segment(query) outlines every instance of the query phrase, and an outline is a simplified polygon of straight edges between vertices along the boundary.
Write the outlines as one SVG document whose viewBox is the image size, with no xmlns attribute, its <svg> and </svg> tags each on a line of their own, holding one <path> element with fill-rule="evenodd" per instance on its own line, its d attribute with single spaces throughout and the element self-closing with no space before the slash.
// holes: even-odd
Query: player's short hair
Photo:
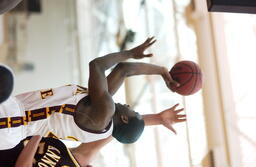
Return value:
<svg viewBox="0 0 256 167">
<path fill-rule="evenodd" d="M 116 110 L 113 119 L 114 123 L 114 127 L 112 135 L 115 138 L 120 142 L 126 144 L 130 144 L 135 142 L 139 139 L 141 135 L 144 130 L 145 123 L 141 116 L 141 115 L 130 109 L 129 108 L 127 105 L 116 104 Z M 124 108 L 126 107 L 127 109 Z"/>
<path fill-rule="evenodd" d="M 22 0 L 1 0 L 0 3 L 0 14 L 2 14 L 9 11 L 10 10 L 11 10 L 17 6 Z"/>
<path fill-rule="evenodd" d="M 0 103 L 1 103 L 8 99 L 12 92 L 14 83 L 14 77 L 12 71 L 9 67 L 0 64 Z"/>
</svg>

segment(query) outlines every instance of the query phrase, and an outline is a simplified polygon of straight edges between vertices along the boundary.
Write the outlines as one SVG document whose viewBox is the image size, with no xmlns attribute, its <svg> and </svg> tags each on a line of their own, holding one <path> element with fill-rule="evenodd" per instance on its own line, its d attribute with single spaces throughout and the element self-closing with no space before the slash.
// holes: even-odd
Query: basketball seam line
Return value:
<svg viewBox="0 0 256 167">
<path fill-rule="evenodd" d="M 192 93 L 196 85 L 198 78 L 197 76 L 196 79 L 196 80 L 190 92 L 188 93 L 191 94 Z M 194 63 L 195 71 L 197 71 L 197 67 L 195 65 Z M 200 74 L 200 73 L 199 72 L 199 74 Z"/>
<path fill-rule="evenodd" d="M 191 77 L 184 83 L 178 87 L 178 89 L 182 88 L 184 86 L 192 79 L 193 75 L 191 75 Z"/>
</svg>

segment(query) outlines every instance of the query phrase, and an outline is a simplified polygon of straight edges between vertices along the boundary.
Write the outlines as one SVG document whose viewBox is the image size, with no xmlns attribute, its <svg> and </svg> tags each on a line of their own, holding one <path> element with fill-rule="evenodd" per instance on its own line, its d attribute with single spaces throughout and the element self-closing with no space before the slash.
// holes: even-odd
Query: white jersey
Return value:
<svg viewBox="0 0 256 167">
<path fill-rule="evenodd" d="M 113 122 L 110 123 L 103 132 L 95 132 L 88 130 L 86 131 L 79 128 L 76 124 L 73 117 L 76 105 L 79 101 L 81 99 L 86 96 L 88 92 L 86 88 L 75 85 L 68 85 L 52 89 L 42 90 L 25 93 L 10 98 L 5 102 L 0 105 L 0 134 L 1 138 L 0 143 L 0 150 L 12 148 L 22 140 L 28 136 L 40 135 L 45 137 L 49 137 L 51 136 L 56 138 L 79 141 L 83 143 L 86 143 L 103 139 L 111 136 L 113 128 Z"/>
</svg>

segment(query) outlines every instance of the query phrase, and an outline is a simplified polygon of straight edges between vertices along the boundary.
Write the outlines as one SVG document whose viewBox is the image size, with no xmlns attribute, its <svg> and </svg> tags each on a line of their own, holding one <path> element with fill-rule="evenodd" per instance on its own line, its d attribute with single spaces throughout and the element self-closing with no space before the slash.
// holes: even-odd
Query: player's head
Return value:
<svg viewBox="0 0 256 167">
<path fill-rule="evenodd" d="M 10 10 L 11 10 L 19 4 L 22 0 L 0 0 L 0 14 L 2 14 L 9 11 Z"/>
<path fill-rule="evenodd" d="M 114 124 L 114 128 L 112 136 L 116 138 L 119 142 L 127 144 L 133 143 L 137 141 L 141 135 L 144 129 L 145 123 L 144 125 L 144 121 L 140 115 L 132 110 L 128 105 L 123 105 L 119 103 L 118 103 L 116 104 L 115 105 L 116 108 L 115 113 L 113 118 Z"/>
<path fill-rule="evenodd" d="M 10 95 L 12 93 L 14 81 L 14 77 L 12 72 L 11 69 L 4 65 L 1 65 L 0 63 L 0 103 L 4 102 Z"/>
</svg>

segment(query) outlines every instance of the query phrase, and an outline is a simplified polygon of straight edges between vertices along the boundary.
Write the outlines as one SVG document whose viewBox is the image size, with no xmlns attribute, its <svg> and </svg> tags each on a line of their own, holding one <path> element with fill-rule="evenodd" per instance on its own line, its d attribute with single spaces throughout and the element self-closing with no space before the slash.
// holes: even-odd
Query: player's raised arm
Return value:
<svg viewBox="0 0 256 167">
<path fill-rule="evenodd" d="M 15 164 L 15 167 L 32 167 L 33 163 L 33 160 L 39 144 L 41 139 L 41 136 L 35 136 L 31 138 L 20 154 Z"/>
<path fill-rule="evenodd" d="M 114 95 L 115 93 L 119 88 L 122 84 L 125 78 L 130 76 L 137 75 L 161 75 L 165 82 L 167 86 L 170 90 L 175 91 L 175 89 L 180 85 L 175 81 L 174 81 L 169 73 L 168 69 L 164 67 L 152 64 L 146 63 L 134 63 L 120 62 L 108 76 L 107 78 L 108 84 L 108 90 L 111 95 Z M 132 58 L 139 59 L 146 57 L 151 57 L 154 55 L 152 54 L 144 54 L 145 49 L 146 49 L 153 45 L 156 41 L 154 38 L 148 38 L 144 43 L 132 49 L 126 51 L 126 53 L 132 57 Z"/>
<path fill-rule="evenodd" d="M 90 62 L 89 67 L 89 89 L 90 105 L 87 109 L 87 123 L 82 123 L 88 128 L 92 130 L 104 130 L 111 120 L 115 110 L 115 106 L 110 92 L 109 92 L 107 79 L 105 75 L 105 71 L 114 65 L 118 63 L 126 60 L 130 58 L 140 59 L 140 58 L 153 56 L 150 54 L 144 54 L 144 51 L 149 47 L 155 42 L 154 38 L 148 38 L 145 42 L 138 46 L 130 50 L 109 54 L 105 56 L 97 58 Z M 87 108 L 84 107 L 78 107 L 78 111 L 81 112 Z M 75 116 L 76 122 L 81 122 L 79 117 Z M 77 105 L 81 105 L 81 103 Z"/>
<path fill-rule="evenodd" d="M 119 88 L 122 84 L 125 78 L 128 77 L 136 75 L 160 75 L 163 79 L 165 81 L 166 85 L 170 90 L 174 91 L 179 84 L 173 80 L 169 72 L 165 67 L 147 63 L 138 63 L 122 62 L 121 64 L 120 62 L 108 76 L 107 78 L 108 82 L 108 90 L 111 95 L 114 95 L 115 93 Z"/>
</svg>

